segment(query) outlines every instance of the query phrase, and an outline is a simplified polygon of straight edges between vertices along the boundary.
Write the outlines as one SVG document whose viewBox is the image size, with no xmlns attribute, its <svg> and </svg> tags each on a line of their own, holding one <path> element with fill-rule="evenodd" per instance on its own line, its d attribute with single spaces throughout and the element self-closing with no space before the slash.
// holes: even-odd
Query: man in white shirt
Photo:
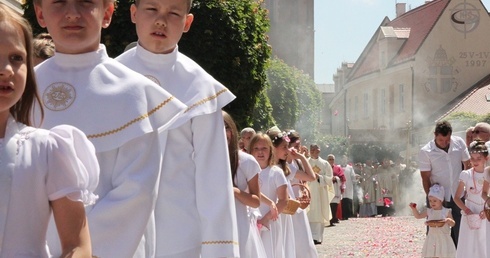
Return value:
<svg viewBox="0 0 490 258">
<path fill-rule="evenodd" d="M 430 186 L 435 183 L 442 185 L 447 190 L 445 194 L 446 207 L 452 209 L 452 215 L 456 223 L 451 232 L 451 236 L 456 246 L 457 246 L 459 231 L 459 225 L 461 218 L 461 211 L 452 198 L 462 198 L 462 196 L 454 196 L 459 182 L 459 176 L 462 170 L 462 162 L 465 169 L 469 167 L 469 162 L 470 156 L 465 141 L 460 137 L 456 136 L 452 136 L 452 128 L 450 123 L 446 121 L 441 121 L 436 123 L 434 134 L 434 139 L 421 148 L 418 157 L 419 168 L 421 172 L 423 186 L 426 194 L 428 194 Z"/>
</svg>

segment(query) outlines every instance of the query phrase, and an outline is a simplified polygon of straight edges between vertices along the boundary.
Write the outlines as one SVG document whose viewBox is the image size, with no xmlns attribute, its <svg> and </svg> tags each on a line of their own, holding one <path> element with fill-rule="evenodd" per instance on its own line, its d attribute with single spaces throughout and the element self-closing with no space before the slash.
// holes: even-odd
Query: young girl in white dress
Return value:
<svg viewBox="0 0 490 258">
<path fill-rule="evenodd" d="M 291 172 L 287 163 L 287 159 L 289 152 L 289 139 L 286 132 L 281 132 L 277 126 L 274 126 L 267 131 L 268 136 L 271 138 L 272 143 L 274 147 L 274 156 L 275 164 L 281 168 L 285 175 L 286 179 L 291 176 Z M 282 227 L 282 236 L 284 247 L 284 253 L 277 257 L 291 258 L 296 258 L 295 241 L 295 235 L 294 228 L 292 220 L 293 215 L 281 213 L 279 217 Z M 288 194 L 289 198 L 295 198 L 294 192 L 291 185 L 289 180 L 287 180 L 287 186 Z"/>
<path fill-rule="evenodd" d="M 411 203 L 409 205 L 415 218 L 419 219 L 426 218 L 429 226 L 429 230 L 425 240 L 422 252 L 422 257 L 455 257 L 456 251 L 454 243 L 451 237 L 451 228 L 456 224 L 451 214 L 451 209 L 443 207 L 444 195 L 444 188 L 438 184 L 434 184 L 430 188 L 428 196 L 430 208 L 420 213 L 416 208 L 416 203 Z M 440 221 L 445 223 L 442 225 L 435 226 L 428 221 Z"/>
<path fill-rule="evenodd" d="M 238 143 L 238 131 L 235 123 L 232 117 L 227 112 L 222 111 L 229 151 L 231 171 L 233 183 L 238 230 L 240 257 L 246 257 L 267 258 L 257 226 L 256 221 L 251 221 L 251 217 L 248 216 L 248 208 L 258 208 L 260 204 L 259 173 L 261 170 L 260 166 L 253 156 L 249 154 L 239 150 Z"/>
<path fill-rule="evenodd" d="M 290 138 L 289 146 L 290 148 L 288 158 L 288 163 L 291 173 L 287 178 L 293 188 L 294 196 L 293 198 L 298 198 L 300 195 L 300 191 L 304 190 L 299 185 L 316 180 L 316 176 L 311 167 L 306 157 L 300 153 L 301 146 L 300 135 L 296 130 L 286 130 L 289 140 Z M 299 208 L 295 215 L 292 218 L 294 230 L 295 244 L 296 257 L 313 258 L 319 257 L 315 247 L 309 222 L 306 210 Z"/>
<path fill-rule="evenodd" d="M 261 229 L 261 236 L 267 256 L 269 258 L 275 258 L 284 257 L 284 245 L 283 232 L 281 221 L 277 219 L 277 213 L 281 213 L 286 206 L 289 197 L 287 187 L 287 180 L 283 172 L 279 167 L 274 165 L 275 160 L 273 152 L 274 147 L 271 140 L 268 135 L 259 132 L 250 141 L 250 151 L 260 165 L 261 171 L 259 174 L 259 183 L 262 196 L 268 198 L 261 198 L 261 202 L 259 209 L 261 216 L 257 221 L 258 225 Z"/>
<path fill-rule="evenodd" d="M 464 204 L 460 198 L 454 198 L 455 202 L 461 210 L 463 215 L 461 219 L 457 252 L 456 257 L 488 257 L 487 248 L 487 231 L 489 231 L 489 224 L 485 217 L 484 211 L 484 204 L 486 199 L 481 198 L 484 186 L 484 175 L 485 165 L 488 158 L 488 150 L 484 141 L 477 140 L 470 143 L 468 150 L 470 154 L 470 160 L 472 168 L 462 171 L 460 175 L 459 184 L 455 196 L 462 196 L 466 189 L 465 202 Z"/>
<path fill-rule="evenodd" d="M 32 32 L 28 22 L 11 9 L 0 3 L 0 87 L 0 257 L 50 257 L 46 245 L 46 232 L 49 219 L 53 213 L 63 253 L 62 257 L 91 257 L 91 244 L 84 204 L 92 204 L 97 198 L 92 192 L 98 184 L 99 169 L 94 147 L 80 130 L 70 126 L 58 126 L 48 130 L 38 129 L 30 126 L 32 122 L 30 113 L 35 101 L 39 101 L 32 63 Z"/>
</svg>

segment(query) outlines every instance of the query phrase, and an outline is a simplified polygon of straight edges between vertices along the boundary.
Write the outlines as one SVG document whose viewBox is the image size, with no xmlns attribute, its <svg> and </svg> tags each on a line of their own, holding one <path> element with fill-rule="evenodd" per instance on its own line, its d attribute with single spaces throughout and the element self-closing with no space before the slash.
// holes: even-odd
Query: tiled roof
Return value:
<svg viewBox="0 0 490 258">
<path fill-rule="evenodd" d="M 434 120 L 437 121 L 441 120 L 449 115 L 456 112 L 470 112 L 479 115 L 490 113 L 490 74 L 484 78 L 471 87 L 466 91 L 449 103 L 442 109 L 438 112 L 439 116 Z"/>
<path fill-rule="evenodd" d="M 390 63 L 395 65 L 410 59 L 415 55 L 420 47 L 447 6 L 450 0 L 434 0 L 405 13 L 392 21 L 383 22 L 382 27 L 393 27 L 397 33 L 398 38 L 406 40 Z M 377 41 L 372 41 L 377 37 L 373 37 L 371 44 L 367 46 L 363 53 L 357 62 L 352 75 L 352 79 L 380 70 L 379 59 L 379 45 Z M 380 29 L 378 29 L 376 34 L 380 33 Z"/>
<path fill-rule="evenodd" d="M 400 50 L 400 51 L 393 61 L 393 65 L 399 63 L 414 56 L 428 35 L 448 4 L 450 0 L 436 0 L 423 5 L 398 17 L 387 25 L 396 28 L 410 28 L 410 36 Z"/>
</svg>

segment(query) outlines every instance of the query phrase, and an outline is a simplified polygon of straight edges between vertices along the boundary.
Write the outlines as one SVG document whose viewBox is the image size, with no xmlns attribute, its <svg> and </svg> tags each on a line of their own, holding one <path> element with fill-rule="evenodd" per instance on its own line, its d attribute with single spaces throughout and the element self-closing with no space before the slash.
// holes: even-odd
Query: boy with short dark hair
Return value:
<svg viewBox="0 0 490 258">
<path fill-rule="evenodd" d="M 99 183 L 95 192 L 100 197 L 95 205 L 86 208 L 92 240 L 93 254 L 100 257 L 147 257 L 144 248 L 147 240 L 143 237 L 154 208 L 159 178 L 159 172 L 163 150 L 159 143 L 159 137 L 165 140 L 166 132 L 162 132 L 171 126 L 186 107 L 167 92 L 143 76 L 127 68 L 108 56 L 104 45 L 100 44 L 101 29 L 109 26 L 114 8 L 114 0 L 93 0 L 89 1 L 69 0 L 58 1 L 34 0 L 36 16 L 40 25 L 47 28 L 53 39 L 56 49 L 55 55 L 36 67 L 37 80 L 45 111 L 43 127 L 48 128 L 61 124 L 69 124 L 77 127 L 83 131 L 95 146 L 100 166 L 100 174 Z M 52 254 L 59 257 L 56 248 L 57 242 L 48 240 Z"/>
<path fill-rule="evenodd" d="M 179 127 L 173 127 L 169 132 L 163 164 L 158 198 L 155 210 L 156 226 L 156 257 L 186 258 L 191 257 L 239 257 L 233 189 L 227 145 L 221 109 L 235 98 L 229 90 L 211 76 L 192 60 L 178 51 L 177 44 L 183 34 L 189 30 L 194 18 L 189 12 L 191 0 L 138 0 L 131 8 L 131 19 L 135 23 L 139 40 L 137 46 L 124 53 L 116 59 L 136 71 L 157 82 L 189 107 L 179 121 Z"/>
</svg>

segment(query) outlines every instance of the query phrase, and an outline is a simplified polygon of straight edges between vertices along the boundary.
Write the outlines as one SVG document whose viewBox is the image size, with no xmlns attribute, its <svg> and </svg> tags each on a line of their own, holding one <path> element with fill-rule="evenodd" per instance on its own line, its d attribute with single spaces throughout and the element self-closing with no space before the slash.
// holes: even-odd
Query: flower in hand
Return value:
<svg viewBox="0 0 490 258">
<path fill-rule="evenodd" d="M 415 207 L 416 209 L 417 204 L 415 203 L 410 203 L 409 206 L 414 209 Z"/>
</svg>

